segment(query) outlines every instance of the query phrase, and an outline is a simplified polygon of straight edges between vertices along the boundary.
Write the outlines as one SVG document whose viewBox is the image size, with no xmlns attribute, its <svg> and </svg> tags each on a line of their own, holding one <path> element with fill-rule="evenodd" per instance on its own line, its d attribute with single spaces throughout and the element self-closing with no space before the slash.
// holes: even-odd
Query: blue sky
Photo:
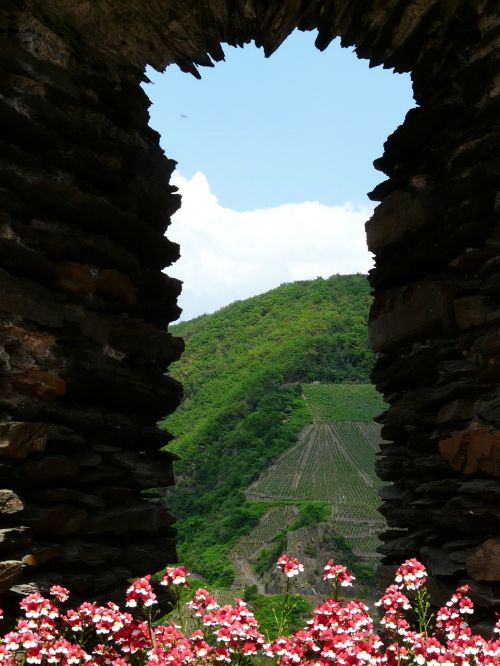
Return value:
<svg viewBox="0 0 500 666">
<path fill-rule="evenodd" d="M 362 227 L 373 207 L 366 195 L 385 176 L 374 170 L 371 162 L 382 154 L 384 140 L 402 121 L 413 102 L 409 77 L 378 68 L 370 69 L 366 61 L 359 60 L 351 50 L 341 48 L 336 40 L 323 54 L 314 47 L 315 33 L 294 32 L 269 60 L 253 44 L 240 49 L 225 46 L 226 60 L 211 68 L 201 68 L 201 82 L 172 65 L 163 75 L 151 70 L 147 74 L 154 84 L 144 86 L 151 100 L 151 125 L 160 132 L 166 155 L 178 162 L 176 181 L 183 195 L 184 209 L 175 216 L 168 236 L 181 243 L 183 259 L 168 273 L 184 280 L 183 319 L 211 311 L 235 299 L 259 293 L 291 279 L 304 279 L 338 272 L 367 271 L 371 263 L 363 243 Z"/>
</svg>

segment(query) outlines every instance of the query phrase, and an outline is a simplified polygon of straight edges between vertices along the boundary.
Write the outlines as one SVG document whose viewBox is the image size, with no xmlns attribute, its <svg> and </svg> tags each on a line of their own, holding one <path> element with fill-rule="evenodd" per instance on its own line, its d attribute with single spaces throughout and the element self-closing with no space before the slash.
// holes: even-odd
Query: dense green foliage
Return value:
<svg viewBox="0 0 500 666">
<path fill-rule="evenodd" d="M 232 304 L 215 313 L 172 327 L 172 333 L 186 338 L 186 351 L 182 359 L 172 367 L 172 374 L 184 383 L 185 399 L 179 410 L 162 424 L 178 438 L 170 448 L 182 457 L 176 466 L 177 486 L 169 495 L 169 500 L 178 518 L 180 557 L 189 567 L 220 586 L 230 584 L 233 574 L 225 555 L 230 547 L 258 521 L 267 506 L 245 501 L 244 491 L 270 463 L 294 443 L 299 432 L 311 419 L 303 399 L 300 382 L 322 381 L 327 382 L 367 383 L 372 360 L 367 343 L 367 318 L 370 301 L 369 288 L 365 275 L 351 275 L 286 284 L 262 295 Z"/>
<path fill-rule="evenodd" d="M 302 388 L 307 405 L 316 422 L 349 421 L 361 421 L 370 422 L 386 408 L 382 395 L 378 393 L 372 384 L 345 384 L 304 384 Z"/>
</svg>

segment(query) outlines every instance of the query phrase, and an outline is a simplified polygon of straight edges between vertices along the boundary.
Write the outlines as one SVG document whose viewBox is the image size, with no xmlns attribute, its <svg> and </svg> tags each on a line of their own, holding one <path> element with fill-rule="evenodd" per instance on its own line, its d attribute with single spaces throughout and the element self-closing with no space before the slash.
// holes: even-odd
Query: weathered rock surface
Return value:
<svg viewBox="0 0 500 666">
<path fill-rule="evenodd" d="M 11 514 L 16 513 L 24 509 L 24 505 L 22 500 L 16 493 L 8 489 L 0 490 L 0 512 L 3 514 Z"/>
<path fill-rule="evenodd" d="M 125 582 L 128 575 L 159 569 L 167 560 L 175 560 L 173 517 L 167 508 L 152 505 L 141 495 L 144 489 L 173 483 L 172 456 L 156 452 L 170 437 L 156 428 L 157 419 L 174 410 L 182 395 L 179 384 L 164 374 L 167 366 L 182 353 L 183 343 L 166 332 L 167 325 L 180 314 L 175 302 L 181 284 L 160 272 L 179 256 L 179 248 L 163 235 L 180 199 L 168 182 L 175 164 L 164 157 L 156 133 L 147 127 L 147 99 L 138 84 L 143 67 L 97 73 L 95 60 L 68 43 L 70 24 L 53 26 L 41 3 L 9 2 L 0 9 L 0 128 L 0 352 L 0 506 L 0 592 L 42 589 L 57 581 L 90 598 Z M 12 599 L 7 595 L 2 604 L 7 610 Z"/>
<path fill-rule="evenodd" d="M 472 553 L 466 560 L 467 570 L 470 575 L 476 580 L 483 581 L 500 582 L 500 538 L 495 539 L 491 539 L 482 544 L 480 548 Z"/>
<path fill-rule="evenodd" d="M 22 563 L 15 560 L 5 560 L 0 563 L 0 593 L 8 591 L 20 577 L 22 570 Z"/>
</svg>

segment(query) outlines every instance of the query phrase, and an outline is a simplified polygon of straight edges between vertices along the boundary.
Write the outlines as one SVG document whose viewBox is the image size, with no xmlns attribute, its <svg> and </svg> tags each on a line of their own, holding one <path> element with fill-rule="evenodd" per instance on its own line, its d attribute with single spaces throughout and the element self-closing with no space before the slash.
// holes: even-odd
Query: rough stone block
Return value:
<svg viewBox="0 0 500 666">
<path fill-rule="evenodd" d="M 436 419 L 438 423 L 445 423 L 451 421 L 470 419 L 473 415 L 474 411 L 474 400 L 468 399 L 458 399 L 448 403 L 441 408 Z"/>
<path fill-rule="evenodd" d="M 53 328 L 61 327 L 63 323 L 63 309 L 56 295 L 32 281 L 15 277 L 0 268 L 0 309 L 16 315 L 20 315 L 28 320 Z"/>
<path fill-rule="evenodd" d="M 60 288 L 72 293 L 86 296 L 92 294 L 95 289 L 94 277 L 89 267 L 85 265 L 69 261 L 61 261 L 56 263 L 57 283 Z"/>
<path fill-rule="evenodd" d="M 132 305 L 137 303 L 137 291 L 128 277 L 114 270 L 104 270 L 99 272 L 96 282 L 96 292 L 124 302 Z"/>
<path fill-rule="evenodd" d="M 22 562 L 15 560 L 9 560 L 0 562 L 0 594 L 8 590 L 13 586 L 20 576 L 22 571 Z"/>
<path fill-rule="evenodd" d="M 24 504 L 22 500 L 16 493 L 11 490 L 7 489 L 0 489 L 0 514 L 11 514 L 16 513 L 24 509 Z"/>
<path fill-rule="evenodd" d="M 44 507 L 29 507 L 22 513 L 22 520 L 33 529 L 34 532 L 40 535 L 64 536 L 76 533 L 81 530 L 88 517 L 88 512 L 74 506 L 63 504 Z"/>
<path fill-rule="evenodd" d="M 500 477 L 500 432 L 486 429 L 480 429 L 455 432 L 449 437 L 439 442 L 439 450 L 442 456 L 450 465 L 452 469 L 463 474 L 474 474 L 480 472 L 493 476 Z"/>
<path fill-rule="evenodd" d="M 471 555 L 467 560 L 467 571 L 475 580 L 482 581 L 496 582 L 500 581 L 500 538 L 491 539 L 482 544 L 480 548 Z"/>
<path fill-rule="evenodd" d="M 45 371 L 37 368 L 30 368 L 18 373 L 16 373 L 12 379 L 12 385 L 14 389 L 24 393 L 33 394 L 37 396 L 42 397 L 47 395 L 62 396 L 66 393 L 66 383 L 57 373 Z"/>
<path fill-rule="evenodd" d="M 409 233 L 427 225 L 432 222 L 432 207 L 429 200 L 414 195 L 407 191 L 398 190 L 389 194 L 375 210 L 373 216 L 366 224 L 367 242 L 370 252 L 380 252 L 386 245 L 398 241 Z"/>
<path fill-rule="evenodd" d="M 453 305 L 456 319 L 458 324 L 461 329 L 467 329 L 478 326 L 484 325 L 487 321 L 492 322 L 497 316 L 500 320 L 500 309 L 489 306 L 487 299 L 481 296 L 468 296 L 454 301 Z"/>
<path fill-rule="evenodd" d="M 436 334 L 441 334 L 454 326 L 454 318 L 452 308 L 453 290 L 446 282 L 423 281 L 404 288 L 396 288 L 379 295 L 376 306 L 372 309 L 369 325 L 369 341 L 374 350 L 380 352 L 388 351 L 401 344 L 419 338 L 423 338 Z"/>
<path fill-rule="evenodd" d="M 483 401 L 478 404 L 477 411 L 478 415 L 488 421 L 492 423 L 500 423 L 500 395 L 497 395 L 487 400 Z"/>
<path fill-rule="evenodd" d="M 30 453 L 44 451 L 47 444 L 49 431 L 48 425 L 44 423 L 28 422 L 9 422 L 0 425 L 0 457 L 15 458 L 24 458 Z"/>
<path fill-rule="evenodd" d="M 482 283 L 481 288 L 481 293 L 482 293 L 498 302 L 500 299 L 500 272 L 497 272 L 489 277 Z"/>
</svg>

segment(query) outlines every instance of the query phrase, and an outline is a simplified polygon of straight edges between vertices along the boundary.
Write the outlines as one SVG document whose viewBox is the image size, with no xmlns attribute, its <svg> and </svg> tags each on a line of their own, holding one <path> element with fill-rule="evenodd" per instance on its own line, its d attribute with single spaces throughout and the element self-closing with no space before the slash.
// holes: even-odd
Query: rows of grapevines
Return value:
<svg viewBox="0 0 500 666">
<path fill-rule="evenodd" d="M 240 558 L 249 559 L 258 552 L 266 545 L 270 543 L 288 526 L 295 520 L 298 514 L 297 507 L 286 505 L 280 505 L 271 508 L 262 516 L 258 524 L 251 530 L 249 534 L 241 539 L 233 549 L 232 553 L 235 557 Z"/>
<path fill-rule="evenodd" d="M 375 551 L 380 544 L 378 534 L 385 529 L 385 524 L 382 518 L 374 511 L 365 511 L 365 518 L 360 518 L 358 514 L 345 511 L 343 518 L 336 518 L 333 522 L 336 532 L 343 536 L 350 545 L 355 555 L 365 559 L 379 559 Z"/>
<path fill-rule="evenodd" d="M 307 405 L 316 423 L 346 421 L 355 421 L 370 422 L 386 408 L 382 397 L 371 384 L 302 384 L 303 395 Z"/>
<path fill-rule="evenodd" d="M 380 503 L 377 492 L 380 482 L 375 475 L 374 468 L 375 455 L 380 443 L 380 425 L 369 423 L 338 422 L 334 423 L 319 423 L 304 430 L 297 444 L 280 457 L 275 464 L 268 468 L 250 488 L 247 494 L 249 499 L 318 500 L 328 502 L 332 508 L 332 521 L 338 528 L 339 533 L 349 541 L 355 553 L 363 557 L 375 556 L 375 550 L 378 544 L 377 534 L 384 529 L 383 520 L 376 510 Z"/>
</svg>

